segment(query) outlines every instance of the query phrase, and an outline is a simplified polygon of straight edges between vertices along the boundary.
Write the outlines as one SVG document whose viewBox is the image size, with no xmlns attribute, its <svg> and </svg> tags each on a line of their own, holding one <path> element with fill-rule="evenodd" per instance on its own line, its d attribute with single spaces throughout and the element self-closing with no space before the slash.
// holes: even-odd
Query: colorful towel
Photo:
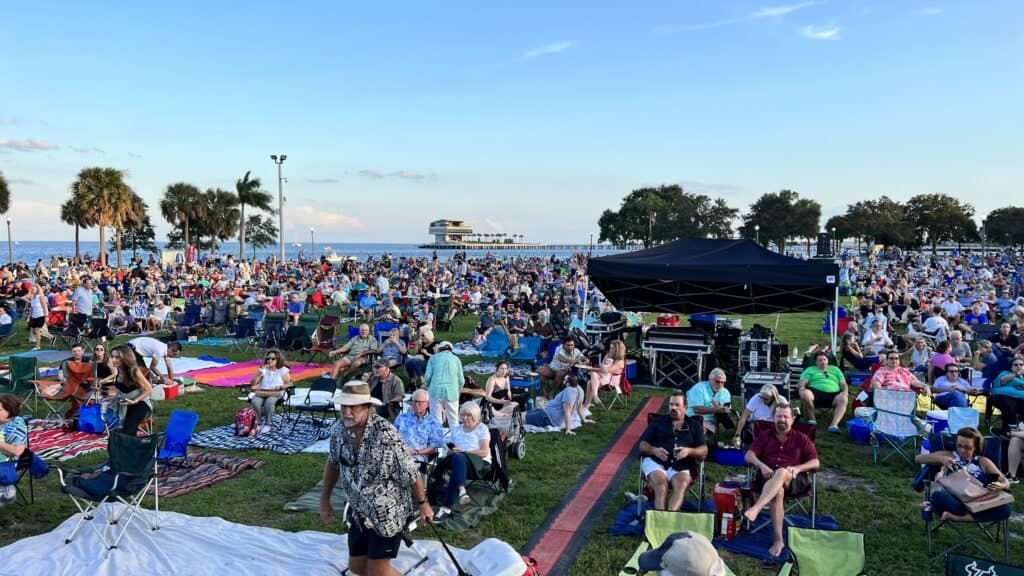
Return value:
<svg viewBox="0 0 1024 576">
<path fill-rule="evenodd" d="M 251 381 L 253 375 L 262 364 L 262 360 L 252 360 L 248 361 L 188 372 L 183 375 L 193 378 L 200 383 L 215 387 L 235 387 L 246 384 Z M 327 365 L 308 365 L 297 363 L 291 367 L 291 378 L 295 382 L 320 376 L 323 370 L 327 369 Z"/>
<path fill-rule="evenodd" d="M 45 460 L 51 460 L 64 461 L 80 455 L 106 449 L 108 440 L 105 434 L 93 434 L 76 431 L 69 431 L 57 422 L 34 419 L 29 422 L 29 444 L 33 452 Z"/>
<path fill-rule="evenodd" d="M 317 427 L 307 415 L 287 417 L 280 414 L 274 416 L 272 431 L 252 437 L 235 436 L 234 423 L 196 433 L 191 440 L 191 445 L 201 447 L 226 450 L 266 450 L 286 454 L 294 454 L 311 445 L 319 439 L 330 437 L 335 421 L 331 419 L 323 426 Z"/>
<path fill-rule="evenodd" d="M 214 485 L 234 477 L 249 469 L 260 469 L 266 462 L 262 460 L 250 459 L 221 454 L 193 453 L 186 459 L 175 459 L 168 465 L 163 465 L 158 477 L 161 497 L 172 498 Z"/>
</svg>

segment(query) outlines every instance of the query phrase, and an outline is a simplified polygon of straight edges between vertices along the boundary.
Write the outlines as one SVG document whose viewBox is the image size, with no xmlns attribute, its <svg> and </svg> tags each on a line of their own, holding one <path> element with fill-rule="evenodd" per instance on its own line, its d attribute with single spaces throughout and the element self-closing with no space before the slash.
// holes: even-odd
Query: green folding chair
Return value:
<svg viewBox="0 0 1024 576">
<path fill-rule="evenodd" d="M 946 576 L 959 576 L 975 574 L 979 575 L 1024 576 L 1024 568 L 1002 563 L 996 561 L 973 557 L 955 553 L 951 553 L 947 555 L 946 566 Z"/>
<path fill-rule="evenodd" d="M 9 361 L 9 366 L 10 372 L 7 384 L 10 386 L 9 392 L 14 393 L 18 393 L 19 387 L 29 390 L 35 390 L 30 381 L 38 379 L 37 357 L 10 356 Z"/>
<path fill-rule="evenodd" d="M 707 513 L 692 513 L 649 510 L 645 516 L 644 532 L 645 540 L 639 546 L 619 574 L 621 576 L 629 576 L 641 574 L 638 565 L 640 555 L 646 551 L 659 547 L 671 535 L 679 532 L 692 531 L 703 535 L 712 541 L 714 537 L 714 515 Z M 729 575 L 734 574 L 727 568 L 725 572 Z"/>
<path fill-rule="evenodd" d="M 864 535 L 856 532 L 818 530 L 793 527 L 789 527 L 787 545 L 794 559 L 800 576 L 857 576 L 864 573 L 865 558 L 864 543 Z M 787 562 L 779 572 L 779 576 L 788 576 L 792 573 L 794 562 Z"/>
</svg>

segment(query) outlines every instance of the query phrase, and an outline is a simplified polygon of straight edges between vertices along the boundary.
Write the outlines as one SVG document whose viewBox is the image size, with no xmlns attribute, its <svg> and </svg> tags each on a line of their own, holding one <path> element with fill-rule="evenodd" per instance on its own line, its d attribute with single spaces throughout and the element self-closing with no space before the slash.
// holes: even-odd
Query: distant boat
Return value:
<svg viewBox="0 0 1024 576">
<path fill-rule="evenodd" d="M 328 254 L 325 257 L 327 261 L 333 264 L 338 264 L 344 261 L 346 259 L 333 250 L 326 246 L 325 251 L 330 250 Z"/>
<path fill-rule="evenodd" d="M 290 245 L 293 247 L 300 248 L 304 245 L 301 243 L 297 242 L 294 242 Z"/>
</svg>

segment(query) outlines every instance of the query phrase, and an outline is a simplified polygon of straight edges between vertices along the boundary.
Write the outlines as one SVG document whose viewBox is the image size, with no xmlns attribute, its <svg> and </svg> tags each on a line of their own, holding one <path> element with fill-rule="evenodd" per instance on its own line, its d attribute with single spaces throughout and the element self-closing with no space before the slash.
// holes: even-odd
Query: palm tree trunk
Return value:
<svg viewBox="0 0 1024 576">
<path fill-rule="evenodd" d="M 75 256 L 76 260 L 80 260 L 80 245 L 79 238 L 80 228 L 76 223 L 75 227 Z"/>
<path fill-rule="evenodd" d="M 100 249 L 99 258 L 101 266 L 106 266 L 106 256 L 105 233 L 105 226 L 101 223 L 99 226 L 99 235 Z"/>
<path fill-rule="evenodd" d="M 187 216 L 184 221 L 184 246 L 186 253 L 189 246 L 190 236 L 190 229 L 189 225 L 190 225 L 189 219 Z"/>
<path fill-rule="evenodd" d="M 240 212 L 239 242 L 239 261 L 244 260 L 245 256 L 245 215 L 244 210 L 245 204 L 240 202 L 239 204 Z"/>
<path fill-rule="evenodd" d="M 121 235 L 122 229 L 119 227 L 115 227 L 114 234 L 115 232 L 116 247 L 117 263 L 117 267 L 120 269 L 122 266 L 122 239 Z"/>
</svg>

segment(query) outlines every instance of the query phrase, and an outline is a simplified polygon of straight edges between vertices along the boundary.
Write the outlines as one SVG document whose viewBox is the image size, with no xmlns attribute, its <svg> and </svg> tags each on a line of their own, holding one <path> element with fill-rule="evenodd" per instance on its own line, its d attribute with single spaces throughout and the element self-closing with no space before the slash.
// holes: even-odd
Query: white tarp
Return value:
<svg viewBox="0 0 1024 576">
<path fill-rule="evenodd" d="M 294 532 L 232 523 L 217 517 L 194 517 L 172 512 L 160 512 L 160 531 L 151 531 L 139 517 L 133 521 L 118 548 L 108 552 L 103 547 L 97 534 L 89 526 L 83 526 L 70 545 L 63 541 L 79 517 L 75 514 L 51 532 L 23 539 L 0 549 L 0 575 L 23 576 L 28 574 L 110 576 L 145 575 L 205 576 L 301 574 L 305 576 L 338 575 L 348 566 L 346 535 L 312 531 Z M 468 551 L 453 549 L 464 569 L 477 576 L 521 575 L 526 569 L 516 551 L 504 543 L 491 539 Z M 410 576 L 457 576 L 457 571 L 438 541 L 417 541 L 414 547 L 428 558 Z M 392 565 L 403 574 L 423 557 L 404 545 Z M 413 534 L 424 535 L 430 529 L 422 526 Z M 100 513 L 91 522 L 106 522 Z"/>
</svg>

